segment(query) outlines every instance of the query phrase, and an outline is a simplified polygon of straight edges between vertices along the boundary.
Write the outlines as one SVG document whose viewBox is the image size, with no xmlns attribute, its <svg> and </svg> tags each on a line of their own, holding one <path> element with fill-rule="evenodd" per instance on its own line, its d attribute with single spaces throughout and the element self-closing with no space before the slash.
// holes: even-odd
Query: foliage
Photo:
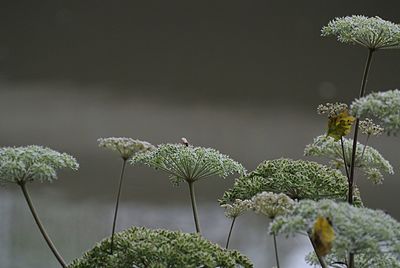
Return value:
<svg viewBox="0 0 400 268">
<path fill-rule="evenodd" d="M 75 158 L 65 153 L 60 153 L 51 149 L 34 145 L 29 146 L 19 147 L 4 147 L 0 148 L 0 183 L 23 183 L 35 181 L 39 181 L 41 182 L 48 181 L 50 182 L 58 178 L 56 171 L 59 169 L 68 168 L 74 170 L 76 170 L 80 167 Z"/>
<path fill-rule="evenodd" d="M 321 200 L 317 202 L 310 200 L 301 200 L 290 213 L 283 216 L 277 217 L 270 227 L 270 232 L 284 234 L 288 236 L 300 233 L 310 233 L 317 218 L 320 217 L 329 218 L 332 223 L 335 235 L 332 245 L 332 252 L 327 256 L 336 261 L 345 262 L 347 256 L 350 252 L 360 256 L 356 261 L 368 261 L 371 265 L 370 267 L 383 267 L 378 265 L 383 259 L 390 261 L 395 261 L 400 255 L 400 223 L 390 216 L 382 211 L 365 208 L 355 207 L 343 202 L 337 203 L 331 200 Z M 365 267 L 361 263 L 354 267 Z M 398 258 L 396 268 L 399 264 Z"/>
<path fill-rule="evenodd" d="M 364 145 L 357 143 L 356 157 L 355 166 L 363 170 L 367 178 L 374 183 L 382 183 L 383 179 L 383 173 L 390 174 L 394 174 L 393 168 L 387 160 L 375 149 L 369 146 L 364 149 Z M 337 168 L 343 167 L 344 165 L 342 150 L 340 141 L 335 141 L 333 138 L 322 135 L 317 137 L 316 137 L 312 143 L 306 146 L 304 154 L 307 156 L 319 156 L 325 157 L 331 160 L 331 164 Z M 353 144 L 353 140 L 344 138 L 343 143 L 346 158 L 347 162 L 351 157 L 352 148 Z"/>
<path fill-rule="evenodd" d="M 336 18 L 328 23 L 328 25 L 322 28 L 322 36 L 336 36 L 338 41 L 343 43 L 356 44 L 363 46 L 367 48 L 376 50 L 381 49 L 396 48 L 400 47 L 400 25 L 384 20 L 379 17 L 369 17 L 357 15 Z"/>
<path fill-rule="evenodd" d="M 111 137 L 109 138 L 100 138 L 98 139 L 99 145 L 99 147 L 102 147 L 110 149 L 119 153 L 122 158 L 126 160 L 126 159 L 130 158 L 137 153 L 147 152 L 145 151 L 153 150 L 155 147 L 151 144 L 145 141 L 136 140 L 131 138 L 120 137 L 120 138 Z"/>
<path fill-rule="evenodd" d="M 362 98 L 356 100 L 352 103 L 351 108 L 352 112 L 358 117 L 371 117 L 376 118 L 383 127 L 388 134 L 395 134 L 399 131 L 400 127 L 400 91 L 396 89 L 383 92 L 375 92 L 368 95 Z"/>
<path fill-rule="evenodd" d="M 323 198 L 330 198 L 338 200 L 346 200 L 347 193 L 348 189 L 347 184 L 347 178 L 338 171 L 312 161 L 296 160 L 282 158 L 280 159 L 264 161 L 253 171 L 247 175 L 241 177 L 236 180 L 232 188 L 224 193 L 223 197 L 220 199 L 220 203 L 224 204 L 232 202 L 236 199 L 250 199 L 257 194 L 265 191 L 277 193 L 283 193 L 294 199 L 310 199 L 317 200 Z M 361 201 L 358 192 L 356 190 L 356 203 L 360 205 Z"/>
<path fill-rule="evenodd" d="M 186 267 L 190 268 L 205 267 L 213 268 L 216 267 L 224 267 L 229 268 L 242 267 L 249 268 L 253 266 L 248 258 L 236 251 L 223 249 L 219 246 L 208 241 L 197 234 L 190 234 L 177 231 L 157 230 L 153 230 L 141 227 L 134 227 L 116 234 L 115 239 L 115 249 L 113 254 L 109 254 L 110 243 L 110 239 L 105 239 L 88 252 L 84 254 L 82 258 L 74 261 L 67 268 L 83 268 L 104 267 L 123 268 L 132 267 L 143 268 Z"/>
<path fill-rule="evenodd" d="M 169 175 L 172 183 L 176 185 L 185 180 L 191 182 L 203 179 L 212 176 L 216 176 L 224 178 L 231 174 L 236 173 L 243 174 L 245 170 L 242 165 L 214 149 L 209 148 L 188 146 L 181 144 L 160 144 L 155 150 L 142 154 L 135 155 L 131 160 L 131 164 L 135 164 L 139 163 L 167 172 Z"/>
</svg>

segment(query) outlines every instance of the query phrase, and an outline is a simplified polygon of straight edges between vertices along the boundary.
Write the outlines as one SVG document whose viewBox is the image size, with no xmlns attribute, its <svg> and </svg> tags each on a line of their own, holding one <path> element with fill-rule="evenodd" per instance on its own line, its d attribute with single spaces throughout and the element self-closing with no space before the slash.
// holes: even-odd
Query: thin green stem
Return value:
<svg viewBox="0 0 400 268">
<path fill-rule="evenodd" d="M 280 268 L 280 266 L 278 252 L 276 238 L 276 236 L 274 232 L 273 235 L 274 247 L 276 260 L 277 268 Z"/>
<path fill-rule="evenodd" d="M 355 162 L 357 147 L 357 143 L 359 128 L 359 118 L 356 119 L 354 134 L 352 150 L 352 154 L 351 158 L 350 167 L 349 188 L 348 193 L 348 202 L 353 205 L 354 179 Z M 367 60 L 366 61 L 360 90 L 359 97 L 360 98 L 364 96 L 370 68 L 373 54 L 374 50 L 370 49 L 368 52 Z M 353 266 L 349 266 L 349 268 L 353 268 Z"/>
<path fill-rule="evenodd" d="M 362 161 L 367 147 L 370 136 L 371 135 L 367 135 L 367 136 L 364 146 L 360 159 L 360 163 Z"/>
<path fill-rule="evenodd" d="M 357 143 L 359 128 L 359 123 L 360 121 L 358 117 L 356 120 L 354 134 L 352 150 L 352 153 L 350 170 L 348 197 L 348 202 L 349 204 L 353 204 L 354 181 L 354 177 L 355 163 L 357 147 Z M 359 96 L 359 98 L 363 97 L 365 95 L 365 91 L 372 59 L 373 54 L 374 50 L 373 49 L 369 49 L 367 58 L 364 69 Z M 350 253 L 349 256 L 349 263 L 348 267 L 350 268 L 354 268 L 354 254 Z"/>
<path fill-rule="evenodd" d="M 63 258 L 60 254 L 51 240 L 44 227 L 40 220 L 33 204 L 31 200 L 30 196 L 26 187 L 26 182 L 22 182 L 18 184 L 20 186 L 27 203 L 36 223 L 39 229 L 47 244 L 59 263 L 60 263 L 61 267 L 65 268 L 68 266 L 67 265 Z"/>
<path fill-rule="evenodd" d="M 230 227 L 230 228 L 227 239 L 225 248 L 228 249 L 231 236 L 233 229 L 236 219 L 236 218 L 235 216 L 232 220 Z"/>
<path fill-rule="evenodd" d="M 348 163 L 348 161 L 347 163 L 346 156 L 344 145 L 343 137 L 341 137 L 341 145 L 342 153 L 345 169 L 346 174 L 348 181 L 349 179 Z"/>
<path fill-rule="evenodd" d="M 126 164 L 127 159 L 124 158 L 120 177 L 118 192 L 116 202 L 114 214 L 112 229 L 111 235 L 110 250 L 110 254 L 113 254 L 114 242 L 114 238 L 116 226 L 116 224 L 118 212 L 120 198 L 122 187 L 125 170 Z"/>
<path fill-rule="evenodd" d="M 317 251 L 316 246 L 310 234 L 308 234 L 310 241 L 313 247 L 315 253 L 320 264 L 322 268 L 328 268 L 328 266 L 325 261 L 323 257 L 318 254 Z"/>
<path fill-rule="evenodd" d="M 191 201 L 193 213 L 196 230 L 197 233 L 201 233 L 199 221 L 198 217 L 197 206 L 195 196 L 194 186 L 194 182 L 188 182 L 190 194 Z"/>
</svg>

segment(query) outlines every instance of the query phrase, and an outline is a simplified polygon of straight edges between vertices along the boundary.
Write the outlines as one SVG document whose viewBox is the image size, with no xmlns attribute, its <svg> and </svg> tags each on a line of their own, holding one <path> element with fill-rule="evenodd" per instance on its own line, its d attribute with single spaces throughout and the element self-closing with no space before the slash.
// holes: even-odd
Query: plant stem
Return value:
<svg viewBox="0 0 400 268">
<path fill-rule="evenodd" d="M 123 179 L 125 171 L 126 163 L 127 159 L 124 158 L 120 177 L 119 186 L 116 202 L 114 215 L 113 222 L 111 237 L 110 248 L 110 254 L 113 254 L 114 241 L 114 237 L 116 225 L 117 218 L 119 205 L 120 198 L 122 187 Z"/>
<path fill-rule="evenodd" d="M 349 176 L 348 165 L 346 158 L 345 150 L 344 145 L 343 137 L 341 137 L 341 146 L 343 158 L 346 174 L 348 180 L 349 180 Z"/>
<path fill-rule="evenodd" d="M 371 135 L 367 135 L 367 136 L 364 146 L 360 159 L 361 162 L 363 158 L 367 147 L 370 136 Z"/>
<path fill-rule="evenodd" d="M 63 258 L 57 250 L 46 231 L 38 216 L 38 215 L 32 202 L 30 196 L 26 187 L 26 183 L 24 182 L 20 182 L 19 185 L 20 186 L 27 203 L 36 223 L 41 233 L 50 249 L 62 267 L 65 268 L 67 267 L 67 265 Z"/>
<path fill-rule="evenodd" d="M 189 187 L 191 201 L 193 213 L 196 230 L 197 233 L 201 233 L 200 228 L 198 217 L 197 206 L 195 196 L 194 186 L 194 182 L 193 181 L 189 181 L 188 183 Z"/>
<path fill-rule="evenodd" d="M 310 241 L 313 247 L 315 253 L 322 268 L 328 268 L 328 266 L 322 256 L 321 256 L 317 253 L 316 246 L 310 234 L 308 234 Z"/>
<path fill-rule="evenodd" d="M 232 220 L 232 221 L 229 232 L 227 239 L 225 248 L 228 249 L 231 236 L 232 232 L 236 219 L 236 218 L 235 216 Z"/>
<path fill-rule="evenodd" d="M 354 176 L 355 162 L 357 146 L 357 142 L 359 129 L 359 118 L 356 119 L 354 134 L 352 150 L 352 155 L 350 165 L 349 189 L 348 192 L 348 203 L 353 204 Z M 369 49 L 367 59 L 365 65 L 359 96 L 359 98 L 363 97 L 365 93 L 365 90 L 366 86 L 372 58 L 374 50 L 373 49 Z M 350 267 L 348 268 L 352 268 L 354 267 Z"/>
<path fill-rule="evenodd" d="M 355 160 L 356 158 L 357 143 L 359 128 L 359 118 L 356 119 L 354 134 L 352 150 L 352 155 L 350 165 L 351 163 L 350 170 L 349 184 L 348 197 L 348 203 L 353 204 L 354 179 Z M 359 98 L 363 97 L 365 94 L 365 90 L 367 82 L 373 54 L 374 50 L 373 49 L 369 49 L 367 58 L 364 69 L 359 96 Z M 350 253 L 349 256 L 349 263 L 348 268 L 354 268 L 354 254 Z"/>
<path fill-rule="evenodd" d="M 276 238 L 275 232 L 274 234 L 273 232 L 273 237 L 274 245 L 275 253 L 277 268 L 280 268 L 280 266 L 278 252 Z"/>
</svg>

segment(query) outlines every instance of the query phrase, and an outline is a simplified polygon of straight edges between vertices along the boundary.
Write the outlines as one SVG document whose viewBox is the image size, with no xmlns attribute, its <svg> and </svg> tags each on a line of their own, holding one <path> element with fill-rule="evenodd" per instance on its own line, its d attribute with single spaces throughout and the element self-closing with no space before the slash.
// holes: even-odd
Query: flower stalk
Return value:
<svg viewBox="0 0 400 268">
<path fill-rule="evenodd" d="M 277 268 L 280 268 L 280 266 L 278 252 L 276 239 L 276 235 L 274 232 L 272 236 L 273 236 L 274 247 L 275 255 L 276 260 Z"/>
<path fill-rule="evenodd" d="M 201 233 L 200 225 L 198 215 L 196 199 L 195 197 L 194 182 L 190 181 L 188 181 L 188 183 L 190 195 L 192 207 L 194 220 L 195 224 L 196 231 L 197 233 Z"/>
<path fill-rule="evenodd" d="M 229 231 L 227 239 L 225 248 L 228 249 L 230 241 L 231 236 L 233 229 L 236 219 L 236 217 L 233 217 L 232 220 Z"/>
<path fill-rule="evenodd" d="M 111 237 L 110 250 L 110 254 L 113 254 L 114 240 L 115 231 L 117 218 L 119 206 L 120 197 L 121 193 L 124 175 L 125 171 L 126 163 L 127 159 L 125 158 L 123 158 L 123 163 L 120 178 L 118 191 L 116 201 L 114 213 L 113 223 L 112 228 Z"/>
<path fill-rule="evenodd" d="M 61 267 L 65 268 L 68 266 L 67 265 L 63 258 L 58 251 L 46 231 L 40 219 L 32 202 L 28 191 L 26 186 L 26 182 L 20 182 L 18 184 L 21 188 L 22 192 L 34 219 L 40 231 L 48 246 L 54 255 L 61 266 Z"/>
</svg>

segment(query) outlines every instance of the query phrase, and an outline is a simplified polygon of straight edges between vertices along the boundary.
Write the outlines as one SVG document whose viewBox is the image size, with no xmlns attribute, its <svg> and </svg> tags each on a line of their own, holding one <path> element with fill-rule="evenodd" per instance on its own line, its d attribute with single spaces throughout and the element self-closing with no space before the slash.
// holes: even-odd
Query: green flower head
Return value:
<svg viewBox="0 0 400 268">
<path fill-rule="evenodd" d="M 224 178 L 231 174 L 236 173 L 243 174 L 245 170 L 242 165 L 214 149 L 209 148 L 188 146 L 181 144 L 160 144 L 155 150 L 142 154 L 135 155 L 131 160 L 131 164 L 135 164 L 140 163 L 156 169 L 159 169 L 168 173 L 172 182 L 177 185 L 183 181 L 193 182 L 199 180 L 212 176 L 216 176 Z"/>
<path fill-rule="evenodd" d="M 253 266 L 248 258 L 236 251 L 223 249 L 219 246 L 210 242 L 197 234 L 190 234 L 177 231 L 156 230 L 134 227 L 116 234 L 115 239 L 115 249 L 113 254 L 110 254 L 110 239 L 105 239 L 81 257 L 70 264 L 67 268 L 85 268 L 102 267 L 125 268 L 129 267 L 146 268 L 181 267 L 195 268 L 200 267 L 210 267 L 233 268 L 239 267 L 250 268 Z"/>
<path fill-rule="evenodd" d="M 58 178 L 56 171 L 59 169 L 68 168 L 74 170 L 76 170 L 80 167 L 75 158 L 65 153 L 60 153 L 48 148 L 34 145 L 21 147 L 6 147 L 0 148 L 0 183 L 24 183 L 34 181 L 38 181 L 42 182 L 47 181 L 52 181 Z"/>
<path fill-rule="evenodd" d="M 396 134 L 400 129 L 400 91 L 396 89 L 383 92 L 374 92 L 362 98 L 356 100 L 352 103 L 351 108 L 353 114 L 360 118 L 371 117 L 379 122 L 383 127 L 387 134 Z"/>
<path fill-rule="evenodd" d="M 241 215 L 247 211 L 253 208 L 253 204 L 252 200 L 243 200 L 237 199 L 231 204 L 222 204 L 221 207 L 225 208 L 225 216 L 232 219 L 237 217 Z"/>
<path fill-rule="evenodd" d="M 235 181 L 234 185 L 230 190 L 226 191 L 220 201 L 221 204 L 233 203 L 236 198 L 241 200 L 250 199 L 259 193 L 263 192 L 284 193 L 292 199 L 309 199 L 318 200 L 324 198 L 329 198 L 341 200 L 346 200 L 347 192 L 348 191 L 347 178 L 337 170 L 326 167 L 315 162 L 282 158 L 280 159 L 264 161 L 253 171 L 247 175 L 239 178 Z M 355 203 L 360 204 L 361 202 L 358 191 L 356 188 L 356 198 Z"/>
<path fill-rule="evenodd" d="M 383 173 L 390 174 L 394 174 L 393 168 L 389 162 L 375 149 L 370 146 L 365 147 L 363 144 L 357 143 L 356 157 L 355 162 L 355 167 L 359 168 L 363 171 L 367 178 L 374 183 L 379 184 L 383 182 Z M 345 167 L 342 155 L 341 141 L 335 141 L 333 138 L 322 135 L 315 138 L 312 143 L 306 146 L 304 153 L 307 156 L 325 157 L 331 160 L 332 167 L 340 168 Z M 346 159 L 347 160 L 351 159 L 353 140 L 344 138 L 343 143 Z"/>
<path fill-rule="evenodd" d="M 400 25 L 384 20 L 379 17 L 370 17 L 355 15 L 351 16 L 336 18 L 328 23 L 328 25 L 322 28 L 322 36 L 336 36 L 338 41 L 343 43 L 356 44 L 360 45 L 373 50 L 381 49 L 398 48 L 400 47 Z"/>
<path fill-rule="evenodd" d="M 126 160 L 127 159 L 131 158 L 133 155 L 151 150 L 153 150 L 155 147 L 151 144 L 145 141 L 142 141 L 129 138 L 121 137 L 119 138 L 112 137 L 108 138 L 100 138 L 98 139 L 99 145 L 99 147 L 102 147 L 110 149 L 119 153 L 122 158 Z"/>
<path fill-rule="evenodd" d="M 400 223 L 393 218 L 382 211 L 365 208 L 356 207 L 344 202 L 337 203 L 331 200 L 321 200 L 317 202 L 310 200 L 301 200 L 291 212 L 283 216 L 278 216 L 270 226 L 270 232 L 275 233 L 288 235 L 303 234 L 310 234 L 315 222 L 318 217 L 328 218 L 332 224 L 334 230 L 335 236 L 330 254 L 325 258 L 334 262 L 345 262 L 349 253 L 355 254 L 357 263 L 354 267 L 383 267 L 375 264 L 383 262 L 383 258 L 387 263 L 397 259 L 397 265 L 388 267 L 398 267 L 400 252 Z"/>
</svg>

